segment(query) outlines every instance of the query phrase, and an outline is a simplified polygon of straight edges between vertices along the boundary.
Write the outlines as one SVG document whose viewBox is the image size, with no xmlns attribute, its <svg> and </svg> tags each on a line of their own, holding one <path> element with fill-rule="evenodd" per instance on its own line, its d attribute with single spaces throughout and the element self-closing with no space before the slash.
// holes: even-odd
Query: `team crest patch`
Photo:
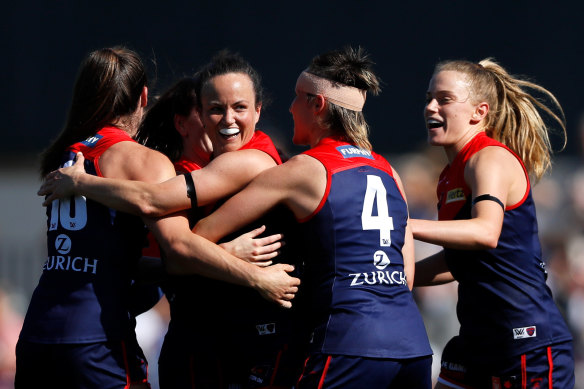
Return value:
<svg viewBox="0 0 584 389">
<path fill-rule="evenodd" d="M 343 145 L 345 146 L 340 146 L 336 148 L 343 157 L 346 158 L 361 157 L 370 159 L 374 159 L 370 151 L 359 148 L 354 146 L 348 145 Z"/>
<path fill-rule="evenodd" d="M 84 145 L 88 147 L 94 147 L 101 138 L 102 140 L 103 136 L 101 135 L 94 135 L 81 142 Z"/>
<path fill-rule="evenodd" d="M 446 200 L 445 203 L 447 204 L 452 202 L 461 201 L 465 201 L 466 197 L 465 196 L 462 188 L 457 188 L 451 190 L 447 192 Z"/>
<path fill-rule="evenodd" d="M 536 337 L 536 326 L 528 326 L 530 327 L 515 328 L 513 329 L 513 333 L 514 339 L 522 339 L 527 338 Z"/>
</svg>

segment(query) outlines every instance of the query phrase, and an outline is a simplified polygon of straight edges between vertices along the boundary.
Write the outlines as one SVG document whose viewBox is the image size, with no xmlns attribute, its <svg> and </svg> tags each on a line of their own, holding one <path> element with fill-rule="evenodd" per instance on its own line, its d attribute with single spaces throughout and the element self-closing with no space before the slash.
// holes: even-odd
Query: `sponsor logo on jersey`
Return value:
<svg viewBox="0 0 584 389">
<path fill-rule="evenodd" d="M 397 270 L 391 271 L 382 271 L 391 263 L 389 258 L 385 252 L 380 249 L 373 254 L 373 264 L 379 271 L 374 271 L 362 273 L 353 273 L 349 274 L 350 279 L 352 277 L 351 286 L 370 285 L 407 285 L 405 273 L 402 271 Z"/>
<path fill-rule="evenodd" d="M 55 248 L 59 254 L 67 254 L 70 252 L 71 248 L 72 245 L 71 240 L 66 234 L 59 234 L 55 240 Z"/>
<path fill-rule="evenodd" d="M 70 271 L 88 273 L 96 274 L 98 263 L 99 261 L 96 259 L 92 259 L 81 257 L 77 257 L 57 255 L 58 256 L 49 256 L 44 264 L 42 269 L 47 271 L 56 270 Z"/>
<path fill-rule="evenodd" d="M 357 286 L 366 284 L 369 285 L 406 285 L 406 278 L 404 272 L 398 271 L 388 272 L 390 271 L 373 271 L 375 272 L 361 273 L 355 273 L 349 274 L 352 278 L 351 286 Z"/>
<path fill-rule="evenodd" d="M 374 159 L 370 151 L 359 148 L 354 146 L 349 145 L 345 145 L 343 146 L 339 146 L 336 148 L 339 152 L 344 158 L 361 157 L 370 159 Z"/>
<path fill-rule="evenodd" d="M 447 194 L 445 203 L 447 204 L 452 202 L 461 201 L 465 201 L 466 197 L 465 196 L 462 188 L 456 188 L 456 189 L 449 190 Z"/>
<path fill-rule="evenodd" d="M 528 326 L 530 327 L 515 328 L 513 329 L 513 333 L 514 339 L 522 339 L 527 338 L 536 337 L 536 326 Z"/>
<path fill-rule="evenodd" d="M 379 250 L 375 252 L 374 257 L 374 265 L 377 269 L 382 270 L 384 270 L 390 263 L 389 257 L 387 255 L 384 251 L 380 250 Z"/>
<path fill-rule="evenodd" d="M 276 332 L 276 327 L 275 323 L 268 323 L 264 324 L 257 324 L 256 327 L 257 330 L 259 335 L 264 335 L 275 334 Z"/>
<path fill-rule="evenodd" d="M 103 136 L 98 134 L 97 134 L 93 136 L 92 136 L 81 142 L 84 145 L 90 147 L 95 147 L 95 146 L 99 140 L 103 138 Z"/>
</svg>

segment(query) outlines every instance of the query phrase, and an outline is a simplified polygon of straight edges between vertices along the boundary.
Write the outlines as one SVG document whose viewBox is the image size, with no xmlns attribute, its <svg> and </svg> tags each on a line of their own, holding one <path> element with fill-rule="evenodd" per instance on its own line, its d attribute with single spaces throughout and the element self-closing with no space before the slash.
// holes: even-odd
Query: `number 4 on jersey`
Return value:
<svg viewBox="0 0 584 389">
<path fill-rule="evenodd" d="M 389 211 L 387 201 L 387 193 L 380 176 L 367 175 L 367 186 L 364 199 L 362 213 L 362 226 L 363 230 L 379 230 L 380 236 L 380 246 L 391 246 L 391 238 L 390 234 L 393 229 L 393 219 L 389 215 Z M 377 212 L 373 212 L 375 203 Z"/>
</svg>

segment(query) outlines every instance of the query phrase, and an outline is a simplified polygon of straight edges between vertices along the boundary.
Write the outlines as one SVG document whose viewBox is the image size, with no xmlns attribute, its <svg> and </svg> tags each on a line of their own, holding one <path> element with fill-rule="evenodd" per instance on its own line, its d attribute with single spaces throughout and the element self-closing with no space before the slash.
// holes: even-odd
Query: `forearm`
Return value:
<svg viewBox="0 0 584 389">
<path fill-rule="evenodd" d="M 443 250 L 433 255 L 415 263 L 415 270 L 416 278 L 415 276 L 414 286 L 418 287 L 423 286 L 427 286 L 440 285 L 454 281 L 454 278 L 448 269 L 445 259 L 444 252 Z"/>
<path fill-rule="evenodd" d="M 73 189 L 75 194 L 82 195 L 113 209 L 140 216 L 148 214 L 148 208 L 144 205 L 149 203 L 147 188 L 149 184 L 144 182 L 105 178 L 87 174 L 82 174 L 75 178 Z"/>
<path fill-rule="evenodd" d="M 431 220 L 413 219 L 410 222 L 414 239 L 441 246 L 454 249 L 475 250 L 487 249 L 496 247 L 498 237 L 488 224 L 484 223 L 474 217 L 473 219 L 440 221 Z"/>
<path fill-rule="evenodd" d="M 404 243 L 402 250 L 403 257 L 404 263 L 404 271 L 406 275 L 407 284 L 410 290 L 414 287 L 415 271 L 415 256 L 413 236 L 412 237 L 411 228 L 408 221 L 408 226 L 406 227 L 406 231 Z"/>
<path fill-rule="evenodd" d="M 75 193 L 83 195 L 105 205 L 110 208 L 135 215 L 149 217 L 160 217 L 190 207 L 190 200 L 187 196 L 183 177 L 176 177 L 172 179 L 158 184 L 139 181 L 126 180 L 105 178 L 87 174 L 82 174 L 73 181 Z"/>
<path fill-rule="evenodd" d="M 255 288 L 257 285 L 258 272 L 259 268 L 234 256 L 215 244 L 197 235 L 187 231 L 183 233 L 178 234 L 170 240 L 167 239 L 163 244 L 163 249 L 166 255 L 167 269 L 171 274 L 196 274 L 222 281 L 244 286 Z"/>
</svg>

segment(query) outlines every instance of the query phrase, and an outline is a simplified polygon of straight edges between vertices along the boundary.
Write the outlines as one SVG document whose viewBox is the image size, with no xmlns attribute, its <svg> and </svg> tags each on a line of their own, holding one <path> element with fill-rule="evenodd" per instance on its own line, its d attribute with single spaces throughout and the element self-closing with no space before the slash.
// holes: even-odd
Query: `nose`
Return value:
<svg viewBox="0 0 584 389">
<path fill-rule="evenodd" d="M 425 112 L 437 112 L 438 103 L 437 102 L 435 98 L 433 98 L 429 101 L 427 101 L 425 108 Z"/>
<path fill-rule="evenodd" d="M 234 123 L 235 121 L 235 112 L 231 109 L 227 109 L 226 111 L 223 119 L 225 123 L 229 125 Z"/>
</svg>

